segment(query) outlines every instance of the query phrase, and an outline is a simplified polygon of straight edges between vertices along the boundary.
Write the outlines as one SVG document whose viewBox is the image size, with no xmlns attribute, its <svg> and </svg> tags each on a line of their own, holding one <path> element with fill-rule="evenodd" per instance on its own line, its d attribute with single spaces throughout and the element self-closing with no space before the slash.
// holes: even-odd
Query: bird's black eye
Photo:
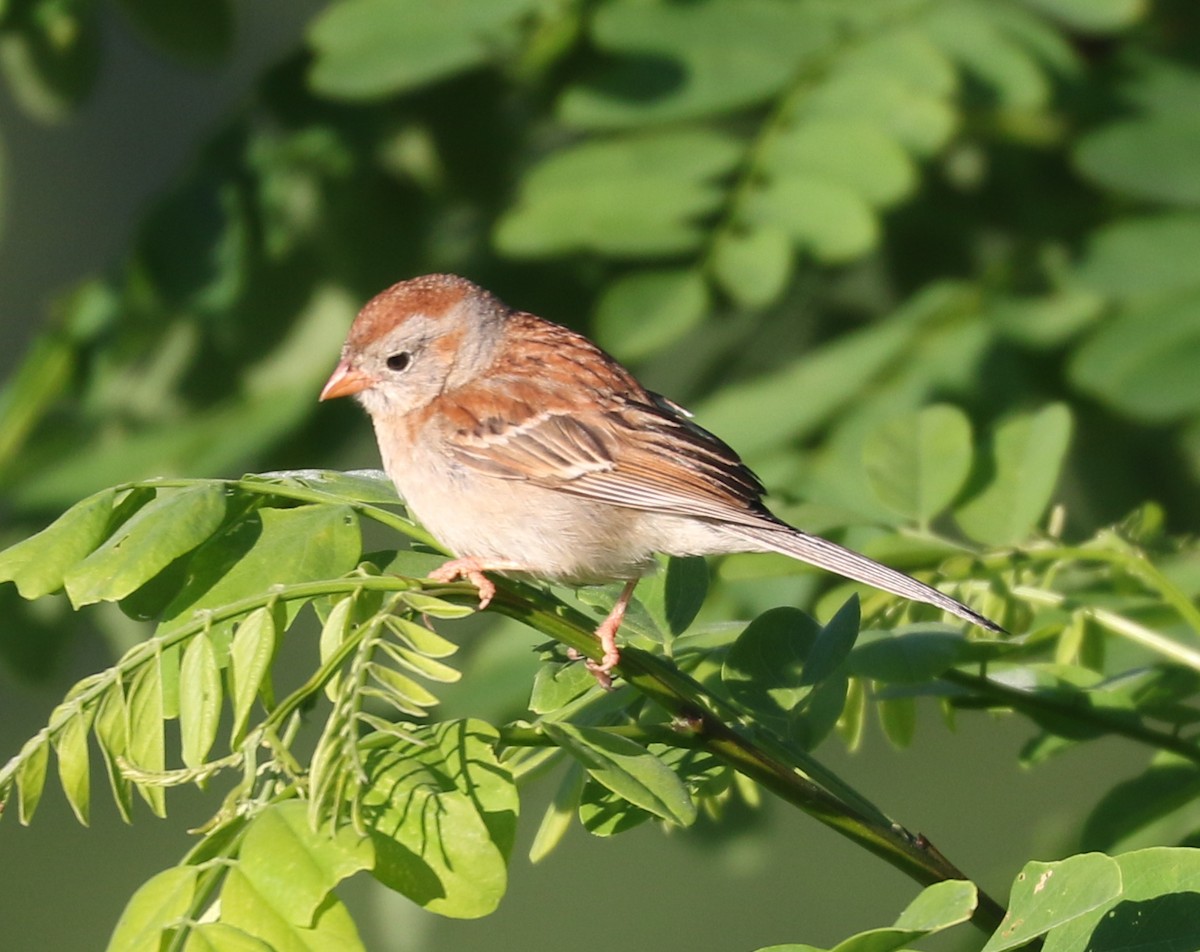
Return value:
<svg viewBox="0 0 1200 952">
<path fill-rule="evenodd" d="M 386 361 L 387 366 L 391 371 L 400 372 L 405 370 L 410 366 L 411 360 L 411 354 L 408 352 L 399 352 L 388 357 Z"/>
</svg>

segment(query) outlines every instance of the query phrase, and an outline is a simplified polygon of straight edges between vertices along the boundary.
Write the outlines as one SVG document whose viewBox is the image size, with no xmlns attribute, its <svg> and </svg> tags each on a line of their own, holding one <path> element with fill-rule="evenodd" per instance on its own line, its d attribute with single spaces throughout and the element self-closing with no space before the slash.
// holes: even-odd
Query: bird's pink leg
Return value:
<svg viewBox="0 0 1200 952">
<path fill-rule="evenodd" d="M 428 578 L 434 581 L 446 583 L 462 578 L 472 583 L 478 589 L 480 610 L 485 609 L 496 593 L 495 585 L 483 572 L 488 571 L 519 571 L 523 567 L 516 563 L 499 561 L 485 561 L 472 557 L 454 559 L 445 563 L 429 573 Z"/>
<path fill-rule="evenodd" d="M 616 634 L 622 622 L 629 602 L 638 580 L 634 579 L 627 581 L 609 614 L 596 629 L 595 634 L 599 640 L 604 653 L 600 663 L 589 659 L 586 663 L 588 670 L 594 675 L 601 686 L 608 690 L 612 684 L 611 671 L 619 663 L 620 653 L 616 643 Z"/>
</svg>

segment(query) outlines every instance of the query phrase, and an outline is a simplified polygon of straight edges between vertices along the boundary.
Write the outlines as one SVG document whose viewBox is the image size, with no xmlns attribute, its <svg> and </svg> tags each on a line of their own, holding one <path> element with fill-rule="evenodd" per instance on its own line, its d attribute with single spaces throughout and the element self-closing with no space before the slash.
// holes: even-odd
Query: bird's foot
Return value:
<svg viewBox="0 0 1200 952">
<path fill-rule="evenodd" d="M 496 586 L 484 573 L 485 568 L 494 568 L 495 566 L 486 565 L 477 558 L 462 558 L 449 561 L 429 573 L 428 578 L 437 582 L 449 583 L 461 578 L 473 584 L 478 589 L 480 610 L 486 608 L 496 593 Z"/>
<path fill-rule="evenodd" d="M 601 623 L 594 632 L 604 653 L 600 661 L 589 659 L 585 662 L 587 669 L 605 690 L 611 690 L 613 682 L 612 672 L 619 663 L 621 656 L 616 641 L 616 636 L 624 617 L 625 611 L 637 580 L 630 580 L 622 591 L 609 615 Z M 573 649 L 569 649 L 568 656 L 577 661 L 582 656 Z"/>
</svg>

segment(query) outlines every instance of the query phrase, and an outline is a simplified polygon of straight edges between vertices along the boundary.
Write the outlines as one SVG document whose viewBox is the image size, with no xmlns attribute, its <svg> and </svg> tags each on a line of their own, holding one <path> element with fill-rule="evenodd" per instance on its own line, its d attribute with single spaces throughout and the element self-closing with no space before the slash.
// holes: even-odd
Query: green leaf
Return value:
<svg viewBox="0 0 1200 952">
<path fill-rule="evenodd" d="M 1193 803 L 1200 794 L 1200 767 L 1189 761 L 1182 761 L 1171 755 L 1160 755 L 1143 774 L 1118 783 L 1106 792 L 1087 817 L 1080 839 L 1083 849 L 1110 852 L 1124 840 L 1158 820 Z"/>
<path fill-rule="evenodd" d="M 162 685 L 156 664 L 146 664 L 141 667 L 133 677 L 127 693 L 126 715 L 127 759 L 135 768 L 152 773 L 159 773 L 165 769 L 165 739 Z M 138 784 L 137 789 L 156 816 L 163 817 L 166 813 L 164 789 L 160 786 L 151 784 Z"/>
<path fill-rule="evenodd" d="M 1120 219 L 1090 234 L 1083 254 L 1071 278 L 1088 290 L 1127 302 L 1170 295 L 1200 288 L 1200 277 L 1194 264 L 1200 257 L 1200 215 L 1187 213 L 1171 213 Z"/>
<path fill-rule="evenodd" d="M 1195 896 L 1200 892 L 1200 850 L 1159 847 L 1132 852 L 1116 857 L 1120 872 L 1120 892 L 1097 907 L 1051 930 L 1046 939 L 1045 952 L 1066 952 L 1086 948 L 1091 952 L 1120 952 L 1133 949 L 1192 949 L 1200 947 L 1200 917 Z M 1079 889 L 1094 889 L 1096 884 L 1091 876 L 1075 885 Z"/>
<path fill-rule="evenodd" d="M 399 640 L 414 650 L 428 657 L 441 658 L 452 656 L 458 650 L 458 646 L 424 626 L 408 619 L 390 615 L 384 623 Z"/>
<path fill-rule="evenodd" d="M 688 557 L 666 557 L 659 570 L 641 581 L 638 586 L 637 597 L 661 631 L 677 636 L 683 634 L 691 625 L 703 604 L 708 590 L 709 574 L 707 563 L 701 556 Z"/>
<path fill-rule="evenodd" d="M 690 825 L 696 819 L 696 808 L 686 788 L 675 773 L 646 749 L 632 740 L 599 729 L 558 722 L 543 722 L 538 728 L 579 762 L 593 779 L 620 797 L 660 818 L 684 826 Z"/>
<path fill-rule="evenodd" d="M 714 180 L 731 171 L 741 157 L 741 143 L 725 135 L 707 129 L 671 129 L 644 135 L 586 142 L 555 152 L 525 174 L 515 205 L 499 220 L 493 241 L 504 255 L 516 257 L 542 257 L 590 250 L 604 255 L 645 257 L 683 253 L 698 247 L 706 234 L 699 220 L 717 210 L 725 192 Z"/>
<path fill-rule="evenodd" d="M 926 887 L 897 918 L 895 925 L 896 929 L 907 929 L 929 934 L 969 921 L 978 903 L 978 889 L 973 882 L 962 880 L 949 880 Z"/>
<path fill-rule="evenodd" d="M 854 595 L 842 606 L 826 625 L 821 628 L 807 653 L 800 676 L 800 684 L 817 685 L 834 675 L 851 652 L 858 637 L 861 614 L 858 596 Z"/>
<path fill-rule="evenodd" d="M 400 645 L 384 642 L 381 647 L 397 666 L 404 668 L 417 674 L 426 679 L 441 683 L 455 683 L 461 679 L 461 673 L 454 668 Z"/>
<path fill-rule="evenodd" d="M 132 800 L 132 784 L 119 768 L 116 758 L 126 756 L 128 745 L 128 726 L 129 720 L 124 689 L 119 682 L 108 689 L 100 703 L 93 724 L 93 731 L 104 762 L 115 803 L 122 818 L 127 823 L 131 822 Z"/>
<path fill-rule="evenodd" d="M 984 946 L 983 952 L 998 952 L 1019 947 L 1052 929 L 1101 906 L 1122 892 L 1122 870 L 1114 859 L 1098 853 L 1074 855 L 1058 863 L 1028 862 L 1014 881 L 1007 912 L 999 928 Z"/>
<path fill-rule="evenodd" d="M 584 785 L 579 805 L 579 819 L 585 830 L 594 836 L 601 837 L 615 836 L 635 828 L 653 819 L 653 813 L 636 806 L 593 779 L 588 777 Z"/>
<path fill-rule="evenodd" d="M 263 509 L 236 523 L 201 547 L 190 560 L 187 582 L 165 611 L 160 633 L 173 631 L 193 620 L 199 611 L 218 608 L 243 599 L 258 597 L 270 586 L 338 578 L 354 569 L 361 554 L 361 539 L 356 515 L 350 507 L 337 505 L 313 505 L 284 509 Z M 219 660 L 223 661 L 222 642 L 230 635 L 235 619 L 214 621 L 209 629 Z M 292 599 L 280 611 L 285 611 L 288 624 L 303 605 Z"/>
<path fill-rule="evenodd" d="M 457 0 L 432 5 L 422 0 L 349 0 L 326 9 L 310 26 L 308 37 L 315 54 L 309 82 L 319 95 L 351 99 L 387 97 L 458 73 L 496 59 L 499 50 L 516 45 L 521 18 L 537 5 L 536 0 L 490 0 L 480 3 Z"/>
<path fill-rule="evenodd" d="M 1134 119 L 1115 122 L 1083 137 L 1075 148 L 1074 161 L 1081 174 L 1101 186 L 1139 198 L 1190 206 L 1200 205 L 1200 120 L 1192 114 L 1138 116 Z"/>
<path fill-rule="evenodd" d="M 534 681 L 529 703 L 529 710 L 536 714 L 547 714 L 559 710 L 597 685 L 596 680 L 583 664 L 571 663 L 561 664 L 547 663 L 539 665 L 534 677 Z"/>
<path fill-rule="evenodd" d="M 915 684 L 924 683 L 937 677 L 960 660 L 967 643 L 962 633 L 950 629 L 938 630 L 924 624 L 886 632 L 878 631 L 863 632 L 859 642 L 849 657 L 848 668 L 854 675 L 893 684 Z"/>
<path fill-rule="evenodd" d="M 1086 32 L 1104 33 L 1116 31 L 1128 26 L 1142 18 L 1147 8 L 1147 0 L 1021 0 L 1025 4 L 1058 20 L 1075 30 Z"/>
<path fill-rule="evenodd" d="M 536 864 L 549 855 L 565 836 L 579 806 L 585 778 L 584 771 L 576 761 L 566 770 L 551 802 L 547 807 L 529 849 L 529 861 Z"/>
<path fill-rule="evenodd" d="M 1200 359 L 1200 293 L 1195 292 L 1143 308 L 1126 310 L 1104 325 L 1075 351 L 1068 368 L 1071 379 L 1080 389 L 1092 394 L 1126 414 L 1151 423 L 1168 422 L 1193 413 L 1200 407 L 1200 393 L 1194 385 L 1196 361 Z"/>
<path fill-rule="evenodd" d="M 281 920 L 292 926 L 309 927 L 337 883 L 356 872 L 373 866 L 374 855 L 370 839 L 362 836 L 348 826 L 331 833 L 328 829 L 314 830 L 309 824 L 307 806 L 301 801 L 293 800 L 267 807 L 248 824 L 238 855 L 236 868 L 253 894 L 252 903 L 263 906 Z M 222 892 L 222 920 L 265 938 L 270 938 L 255 930 L 258 921 L 230 908 L 229 886 Z"/>
<path fill-rule="evenodd" d="M 339 599 L 329 611 L 322 628 L 319 640 L 319 655 L 322 665 L 326 664 L 344 642 L 350 632 L 352 619 L 351 614 L 357 600 L 351 595 Z M 336 701 L 340 692 L 341 677 L 336 674 L 325 683 L 324 691 L 329 700 Z"/>
<path fill-rule="evenodd" d="M 401 599 L 408 607 L 421 614 L 435 618 L 448 619 L 454 619 L 466 617 L 475 613 L 479 610 L 471 605 L 456 604 L 443 599 L 417 591 L 409 591 L 402 594 Z"/>
<path fill-rule="evenodd" d="M 44 735 L 39 734 L 30 739 L 23 747 L 19 754 L 21 762 L 15 776 L 18 799 L 18 816 L 22 825 L 29 825 L 42 796 L 47 775 L 50 745 Z"/>
<path fill-rule="evenodd" d="M 988 3 L 936 4 L 929 8 L 930 12 L 918 22 L 918 27 L 948 56 L 993 91 L 1002 107 L 1019 110 L 1033 110 L 1046 106 L 1050 93 L 1050 85 L 1047 77 L 1031 55 L 1016 42 L 1009 31 L 1001 28 Z"/>
<path fill-rule="evenodd" d="M 234 35 L 234 12 L 230 0 L 177 0 L 166 6 L 154 0 L 120 0 L 121 6 L 140 31 L 168 52 L 196 61 L 210 63 L 220 60 L 230 52 Z"/>
<path fill-rule="evenodd" d="M 13 580 L 22 597 L 33 600 L 62 589 L 64 575 L 98 546 L 107 536 L 115 498 L 114 490 L 106 489 L 91 496 L 73 506 L 44 530 L 0 553 L 0 580 Z"/>
<path fill-rule="evenodd" d="M 664 348 L 680 339 L 703 321 L 709 304 L 707 288 L 701 274 L 690 269 L 636 270 L 608 285 L 598 303 L 595 318 L 595 339 L 607 350 L 622 360 L 638 360 Z"/>
<path fill-rule="evenodd" d="M 262 941 L 274 952 L 366 952 L 354 922 L 347 908 L 333 892 L 329 893 L 316 911 L 309 924 L 292 923 L 287 917 L 293 910 L 292 904 L 285 899 L 278 903 L 276 896 L 259 894 L 259 883 L 251 881 L 236 864 L 228 871 L 221 894 L 221 920 Z"/>
<path fill-rule="evenodd" d="M 794 262 L 792 244 L 786 232 L 778 226 L 764 225 L 756 227 L 749 226 L 720 234 L 712 250 L 712 266 L 714 277 L 721 288 L 738 306 L 748 309 L 764 308 L 773 303 L 782 295 L 791 280 Z"/>
<path fill-rule="evenodd" d="M 220 720 L 223 694 L 219 667 L 211 640 L 203 632 L 192 639 L 184 653 L 180 669 L 179 712 L 182 760 L 187 767 L 195 768 L 204 763 L 215 740 Z"/>
<path fill-rule="evenodd" d="M 76 608 L 99 601 L 114 601 L 125 597 L 165 568 L 177 558 L 202 544 L 220 527 L 226 512 L 226 494 L 221 484 L 204 484 L 179 491 L 164 491 L 142 508 L 87 558 L 67 571 L 64 578 L 67 593 Z"/>
<path fill-rule="evenodd" d="M 221 922 L 203 922 L 192 926 L 188 932 L 188 937 L 183 952 L 275 952 L 272 946 L 242 930 Z"/>
<path fill-rule="evenodd" d="M 910 697 L 894 697 L 892 698 L 880 698 L 876 704 L 881 725 L 888 740 L 898 749 L 905 749 L 911 746 L 916 727 L 916 701 Z"/>
<path fill-rule="evenodd" d="M 401 501 L 390 478 L 383 471 L 371 470 L 361 470 L 348 472 L 325 470 L 296 470 L 246 476 L 249 480 L 310 488 L 329 493 L 354 501 L 387 505 L 399 505 Z"/>
<path fill-rule="evenodd" d="M 814 179 L 845 186 L 874 208 L 887 207 L 910 194 L 916 183 L 916 169 L 908 155 L 896 141 L 877 126 L 861 120 L 813 117 L 799 121 L 772 139 L 763 159 L 763 170 L 768 175 Z"/>
<path fill-rule="evenodd" d="M 88 748 L 88 737 L 95 709 L 91 707 L 73 711 L 69 718 L 53 738 L 61 785 L 69 805 L 81 824 L 88 825 L 90 810 L 90 762 Z M 71 709 L 70 701 L 59 707 L 52 719 L 60 712 Z"/>
<path fill-rule="evenodd" d="M 133 895 L 122 913 L 107 946 L 108 952 L 158 952 L 162 947 L 162 934 L 189 913 L 195 898 L 199 870 L 192 866 L 178 866 L 160 872 L 144 883 Z"/>
<path fill-rule="evenodd" d="M 406 710 L 409 704 L 418 707 L 431 707 L 438 703 L 437 697 L 413 680 L 383 665 L 371 664 L 368 668 L 368 674 L 388 693 L 394 694 L 398 699 L 408 703 L 400 706 Z"/>
<path fill-rule="evenodd" d="M 1064 403 L 1051 404 L 1036 412 L 1012 417 L 998 427 L 993 440 L 994 472 L 989 484 L 955 511 L 955 518 L 964 531 L 973 539 L 990 545 L 1009 545 L 1024 541 L 1050 504 L 1070 439 L 1072 427 L 1071 412 Z"/>
<path fill-rule="evenodd" d="M 507 861 L 513 845 L 519 801 L 511 773 L 497 761 L 494 748 L 498 738 L 494 729 L 480 721 L 468 720 L 412 727 L 419 742 L 398 741 L 389 748 L 369 751 L 363 758 L 368 779 L 363 792 L 361 814 L 375 844 L 376 858 L 373 874 L 381 883 L 435 913 L 458 918 L 476 918 L 494 911 L 507 886 Z"/>
<path fill-rule="evenodd" d="M 795 174 L 770 178 L 746 194 L 741 210 L 742 216 L 752 226 L 777 227 L 789 235 L 793 241 L 811 252 L 821 263 L 830 264 L 844 262 L 861 256 L 877 245 L 880 225 L 868 202 L 855 190 L 841 183 L 812 175 Z"/>
<path fill-rule="evenodd" d="M 236 747 L 244 737 L 253 704 L 264 684 L 277 646 L 277 632 L 272 610 L 266 606 L 253 611 L 236 629 L 230 646 L 228 671 L 230 696 L 233 707 L 233 721 L 231 729 L 231 746 Z"/>
<path fill-rule="evenodd" d="M 863 452 L 865 473 L 872 489 L 883 503 L 903 516 L 926 524 L 950 505 L 965 483 L 971 469 L 972 457 L 971 425 L 966 415 L 955 407 L 936 403 L 917 412 L 892 418 L 877 426 L 865 442 Z"/>
<path fill-rule="evenodd" d="M 65 119 L 93 87 L 100 59 L 100 32 L 96 8 L 85 0 L 60 0 L 60 2 L 25 3 L 14 9 L 0 33 L 0 68 L 16 100 L 25 111 L 43 121 L 53 122 Z"/>
<path fill-rule="evenodd" d="M 826 49 L 833 37 L 829 22 L 804 7 L 779 0 L 702 0 L 683 6 L 622 0 L 598 7 L 591 21 L 591 40 L 598 46 L 619 56 L 604 65 L 592 81 L 567 88 L 558 109 L 564 122 L 589 129 L 660 123 L 723 113 L 761 100 L 779 91 L 807 64 Z"/>
<path fill-rule="evenodd" d="M 899 28 L 864 36 L 860 43 L 840 53 L 824 82 L 818 84 L 802 102 L 802 116 L 862 120 L 878 127 L 915 155 L 929 157 L 949 141 L 958 124 L 958 115 L 951 98 L 957 92 L 958 74 L 950 60 L 919 29 Z"/>
<path fill-rule="evenodd" d="M 812 618 L 797 609 L 782 607 L 766 611 L 751 622 L 730 648 L 724 660 L 721 677 L 733 700 L 755 716 L 776 721 L 789 722 L 793 713 L 809 694 L 812 686 L 802 681 L 805 659 L 818 637 L 819 627 Z"/>
</svg>

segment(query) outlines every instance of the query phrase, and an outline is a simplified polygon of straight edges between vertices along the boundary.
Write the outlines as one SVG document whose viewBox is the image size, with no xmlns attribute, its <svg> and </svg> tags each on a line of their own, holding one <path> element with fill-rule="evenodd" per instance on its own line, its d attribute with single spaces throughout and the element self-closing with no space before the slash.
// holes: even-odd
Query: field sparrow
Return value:
<svg viewBox="0 0 1200 952">
<path fill-rule="evenodd" d="M 385 470 L 415 517 L 456 556 L 429 576 L 440 582 L 464 577 L 478 587 L 482 608 L 496 592 L 485 571 L 514 572 L 575 584 L 625 580 L 624 590 L 596 632 L 604 651 L 602 662 L 589 665 L 605 685 L 620 656 L 614 639 L 637 580 L 653 566 L 656 552 L 680 556 L 776 551 L 912 600 L 928 603 L 992 631 L 1000 627 L 954 599 L 902 573 L 779 521 L 763 504 L 764 487 L 728 445 L 692 422 L 680 406 L 643 388 L 627 370 L 582 335 L 531 314 L 512 309 L 471 281 L 452 275 L 429 275 L 398 283 L 373 298 L 354 320 L 337 366 L 319 397 L 323 400 L 354 394 L 372 419 Z"/>
</svg>

